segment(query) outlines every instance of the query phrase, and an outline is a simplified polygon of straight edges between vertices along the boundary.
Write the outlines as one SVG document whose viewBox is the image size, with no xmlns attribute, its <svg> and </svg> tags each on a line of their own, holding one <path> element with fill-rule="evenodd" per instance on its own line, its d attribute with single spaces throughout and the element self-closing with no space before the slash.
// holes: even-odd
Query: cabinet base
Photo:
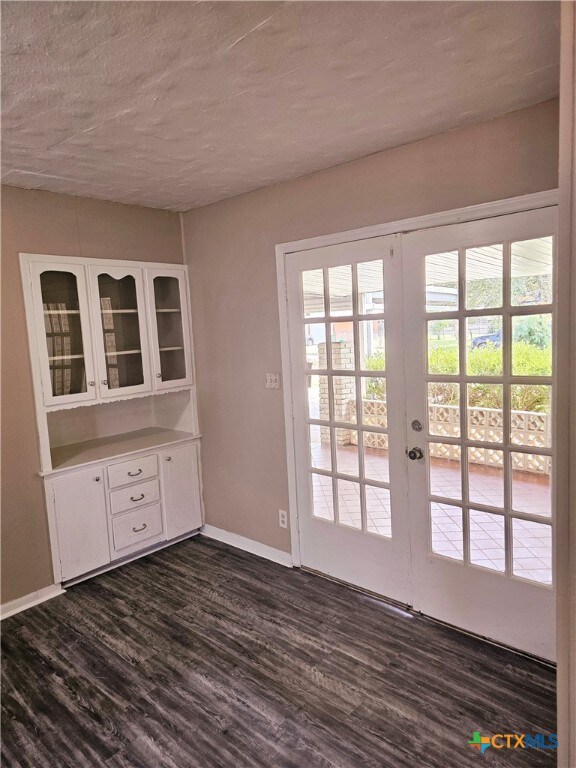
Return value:
<svg viewBox="0 0 576 768">
<path fill-rule="evenodd" d="M 163 541 L 147 548 L 131 554 L 127 556 L 109 563 L 99 568 L 82 575 L 61 583 L 63 588 L 67 588 L 108 571 L 124 565 L 130 562 L 150 554 L 197 535 L 202 531 L 199 528 L 168 541 Z"/>
</svg>

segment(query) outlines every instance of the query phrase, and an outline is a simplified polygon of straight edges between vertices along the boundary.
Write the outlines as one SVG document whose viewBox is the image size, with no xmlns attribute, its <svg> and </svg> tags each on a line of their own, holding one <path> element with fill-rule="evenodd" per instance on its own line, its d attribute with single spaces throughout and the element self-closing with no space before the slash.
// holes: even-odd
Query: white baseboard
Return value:
<svg viewBox="0 0 576 768">
<path fill-rule="evenodd" d="M 271 547 L 251 539 L 232 533 L 211 525 L 204 525 L 201 531 L 202 535 L 256 555 L 287 567 L 293 567 L 293 563 L 291 554 Z"/>
<path fill-rule="evenodd" d="M 2 620 L 34 606 L 38 605 L 61 594 L 65 594 L 65 590 L 58 584 L 54 584 L 24 596 L 5 603 L 0 606 L 0 619 Z"/>
</svg>

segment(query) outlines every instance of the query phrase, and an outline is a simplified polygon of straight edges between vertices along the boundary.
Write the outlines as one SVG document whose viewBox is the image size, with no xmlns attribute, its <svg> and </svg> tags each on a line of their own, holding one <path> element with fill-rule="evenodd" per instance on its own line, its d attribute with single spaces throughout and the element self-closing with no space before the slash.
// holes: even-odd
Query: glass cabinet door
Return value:
<svg viewBox="0 0 576 768">
<path fill-rule="evenodd" d="M 97 291 L 98 325 L 101 331 L 102 344 L 100 351 L 101 394 L 105 397 L 121 393 L 125 394 L 149 389 L 148 355 L 144 316 L 144 304 L 142 290 L 141 270 L 112 270 L 104 272 L 93 272 L 93 286 Z"/>
<path fill-rule="evenodd" d="M 89 324 L 84 272 L 82 267 L 71 267 L 65 270 L 57 267 L 52 268 L 43 263 L 35 266 L 36 279 L 34 288 L 39 294 L 36 299 L 39 326 L 43 329 L 46 347 L 47 361 L 44 357 L 42 375 L 45 405 L 95 399 L 95 385 L 89 335 Z"/>
<path fill-rule="evenodd" d="M 152 271 L 149 275 L 149 297 L 153 315 L 152 321 L 155 345 L 155 387 L 160 389 L 184 385 L 191 383 L 191 356 L 184 277 L 182 272 L 161 272 Z"/>
</svg>

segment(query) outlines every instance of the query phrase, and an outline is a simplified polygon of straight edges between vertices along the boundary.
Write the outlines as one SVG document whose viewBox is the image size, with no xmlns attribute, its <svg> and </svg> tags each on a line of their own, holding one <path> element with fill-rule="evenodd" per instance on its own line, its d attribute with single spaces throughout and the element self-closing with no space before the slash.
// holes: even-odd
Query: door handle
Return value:
<svg viewBox="0 0 576 768">
<path fill-rule="evenodd" d="M 419 447 L 415 447 L 413 448 L 407 452 L 410 460 L 418 460 L 423 458 L 424 454 L 423 450 Z"/>
</svg>

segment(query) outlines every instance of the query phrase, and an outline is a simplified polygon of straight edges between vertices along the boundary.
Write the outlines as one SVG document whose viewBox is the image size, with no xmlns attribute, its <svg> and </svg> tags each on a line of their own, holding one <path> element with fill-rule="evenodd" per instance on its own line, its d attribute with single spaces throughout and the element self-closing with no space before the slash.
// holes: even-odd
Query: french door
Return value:
<svg viewBox="0 0 576 768">
<path fill-rule="evenodd" d="M 291 254 L 287 276 L 291 333 L 294 425 L 298 459 L 297 468 L 299 524 L 302 564 L 406 604 L 411 596 L 406 471 L 403 449 L 389 450 L 391 446 L 404 446 L 405 432 L 403 381 L 401 264 L 396 235 Z"/>
<path fill-rule="evenodd" d="M 546 658 L 554 658 L 553 503 L 552 494 L 553 304 L 554 208 L 299 252 L 288 256 L 287 269 L 299 535 L 302 565 L 409 605 L 439 619 Z"/>
</svg>

